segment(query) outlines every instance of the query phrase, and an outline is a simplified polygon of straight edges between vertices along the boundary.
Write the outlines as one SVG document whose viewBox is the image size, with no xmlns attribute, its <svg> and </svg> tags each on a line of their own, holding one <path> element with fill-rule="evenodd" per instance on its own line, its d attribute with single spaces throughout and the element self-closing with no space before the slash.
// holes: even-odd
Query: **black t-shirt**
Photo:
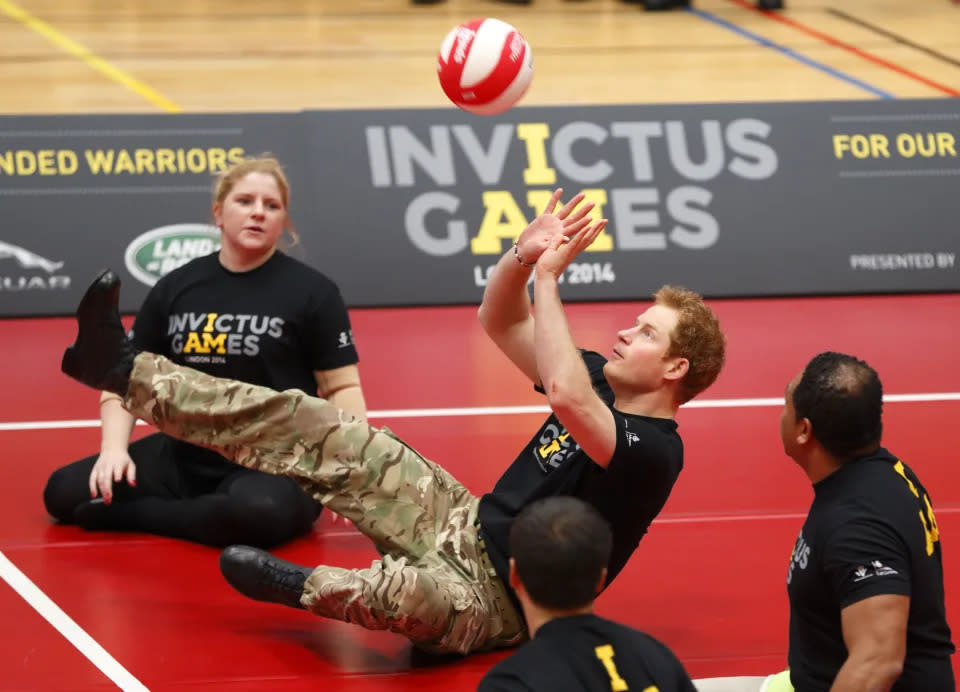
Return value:
<svg viewBox="0 0 960 692">
<path fill-rule="evenodd" d="M 814 485 L 815 497 L 791 557 L 787 580 L 790 611 L 789 667 L 794 688 L 800 692 L 828 690 L 847 656 L 841 625 L 841 609 L 869 597 L 884 594 L 897 594 L 910 596 L 906 658 L 903 672 L 893 691 L 953 692 L 954 684 L 950 656 L 954 651 L 945 611 L 941 547 L 929 495 L 909 468 L 883 448 L 872 455 L 849 462 Z"/>
<path fill-rule="evenodd" d="M 683 445 L 674 420 L 626 414 L 612 408 L 614 395 L 602 372 L 606 359 L 594 352 L 584 351 L 582 355 L 595 390 L 612 411 L 616 427 L 616 447 L 608 466 L 603 468 L 588 457 L 568 434 L 555 415 L 551 415 L 499 480 L 492 492 L 482 496 L 479 507 L 479 516 L 488 554 L 504 585 L 509 584 L 509 531 L 512 521 L 524 507 L 541 498 L 564 495 L 575 496 L 593 505 L 610 524 L 613 532 L 613 548 L 608 569 L 608 585 L 621 570 L 656 516 L 664 505 L 683 465 Z"/>
<path fill-rule="evenodd" d="M 654 687 L 660 692 L 695 692 L 696 688 L 681 663 L 665 645 L 647 634 L 594 615 L 578 615 L 551 620 L 538 629 L 533 639 L 491 669 L 480 682 L 477 692 L 608 692 L 619 689 L 641 691 Z"/>
<path fill-rule="evenodd" d="M 231 272 L 222 266 L 216 253 L 193 260 L 162 277 L 150 291 L 136 317 L 131 335 L 135 346 L 212 375 L 269 387 L 277 390 L 298 389 L 315 396 L 318 391 L 314 371 L 331 369 L 359 362 L 347 311 L 337 285 L 322 273 L 278 251 L 266 263 L 248 272 Z M 177 453 L 210 464 L 230 464 L 225 459 L 208 450 L 179 441 Z"/>
</svg>

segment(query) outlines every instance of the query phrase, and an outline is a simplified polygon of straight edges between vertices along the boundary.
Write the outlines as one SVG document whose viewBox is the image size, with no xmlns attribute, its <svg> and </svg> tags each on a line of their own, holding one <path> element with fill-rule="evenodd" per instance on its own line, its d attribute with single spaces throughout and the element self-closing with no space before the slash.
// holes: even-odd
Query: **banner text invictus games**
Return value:
<svg viewBox="0 0 960 692">
<path fill-rule="evenodd" d="M 758 119 L 740 118 L 725 122 L 705 120 L 692 124 L 681 121 L 655 121 L 599 123 L 578 120 L 554 128 L 547 123 L 496 124 L 485 139 L 470 125 L 432 125 L 420 137 L 407 126 L 367 126 L 366 135 L 372 185 L 378 188 L 412 188 L 414 193 L 405 209 L 404 224 L 408 238 L 422 252 L 436 256 L 450 256 L 468 250 L 475 255 L 497 255 L 545 205 L 559 180 L 577 185 L 596 206 L 593 216 L 610 218 L 609 229 L 593 244 L 592 251 L 665 249 L 670 245 L 699 250 L 715 245 L 722 230 L 709 208 L 714 197 L 710 182 L 725 174 L 756 182 L 775 175 L 778 165 L 777 153 L 767 141 L 772 126 Z M 483 209 L 481 220 L 465 218 L 460 212 L 467 186 L 478 186 Z M 511 156 L 522 163 L 522 198 L 503 188 L 508 184 L 506 166 Z M 604 185 L 613 178 L 619 183 L 613 188 Z M 680 182 L 665 188 L 664 180 Z"/>
</svg>

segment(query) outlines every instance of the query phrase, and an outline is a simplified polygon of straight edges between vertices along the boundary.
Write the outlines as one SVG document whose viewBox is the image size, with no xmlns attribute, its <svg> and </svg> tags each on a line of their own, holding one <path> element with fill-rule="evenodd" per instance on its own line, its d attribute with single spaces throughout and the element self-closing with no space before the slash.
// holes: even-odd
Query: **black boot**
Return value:
<svg viewBox="0 0 960 692">
<path fill-rule="evenodd" d="M 242 545 L 236 545 L 226 548 L 221 554 L 219 563 L 221 572 L 227 581 L 239 592 L 251 599 L 282 604 L 294 608 L 304 609 L 300 602 L 304 583 L 313 570 L 276 558 L 264 550 Z"/>
<path fill-rule="evenodd" d="M 784 8 L 784 4 L 783 0 L 757 0 L 756 5 L 758 9 L 765 10 L 778 10 Z"/>
<path fill-rule="evenodd" d="M 68 376 L 96 389 L 111 391 L 122 396 L 126 395 L 136 351 L 127 337 L 120 319 L 118 306 L 120 279 L 111 270 L 105 270 L 95 279 L 82 298 L 76 312 L 78 334 L 75 343 L 64 351 L 61 369 Z"/>
</svg>

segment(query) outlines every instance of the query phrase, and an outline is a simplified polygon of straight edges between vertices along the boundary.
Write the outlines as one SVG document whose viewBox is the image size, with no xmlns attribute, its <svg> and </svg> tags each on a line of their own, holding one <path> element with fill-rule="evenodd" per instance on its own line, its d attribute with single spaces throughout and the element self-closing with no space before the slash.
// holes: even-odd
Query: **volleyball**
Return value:
<svg viewBox="0 0 960 692">
<path fill-rule="evenodd" d="M 492 115 L 504 112 L 510 108 L 523 96 L 530 84 L 533 73 L 532 53 L 529 44 L 513 26 L 498 19 L 486 18 L 471 21 L 453 28 L 443 40 L 438 57 L 438 76 L 443 91 L 454 104 L 465 111 L 480 115 Z"/>
</svg>

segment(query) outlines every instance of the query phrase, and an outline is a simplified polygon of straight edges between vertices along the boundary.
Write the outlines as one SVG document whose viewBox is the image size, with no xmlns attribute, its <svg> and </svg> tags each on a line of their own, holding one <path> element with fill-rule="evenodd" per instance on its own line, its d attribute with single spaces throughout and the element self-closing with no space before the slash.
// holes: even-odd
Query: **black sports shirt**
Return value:
<svg viewBox="0 0 960 692">
<path fill-rule="evenodd" d="M 841 625 L 841 609 L 862 600 L 880 594 L 898 594 L 910 596 L 906 658 L 902 675 L 892 689 L 896 691 L 951 692 L 955 689 L 950 658 L 954 650 L 945 614 L 943 569 L 938 529 L 929 495 L 910 468 L 881 447 L 875 454 L 849 462 L 814 485 L 815 497 L 792 554 L 787 579 L 790 613 L 789 664 L 793 686 L 798 692 L 827 691 L 847 657 Z"/>
<path fill-rule="evenodd" d="M 647 634 L 594 615 L 578 615 L 551 620 L 538 629 L 534 638 L 491 669 L 480 682 L 477 692 L 609 692 L 619 690 L 633 690 L 640 692 L 655 687 L 658 692 L 695 692 L 695 687 L 681 663 L 665 645 Z"/>
</svg>

